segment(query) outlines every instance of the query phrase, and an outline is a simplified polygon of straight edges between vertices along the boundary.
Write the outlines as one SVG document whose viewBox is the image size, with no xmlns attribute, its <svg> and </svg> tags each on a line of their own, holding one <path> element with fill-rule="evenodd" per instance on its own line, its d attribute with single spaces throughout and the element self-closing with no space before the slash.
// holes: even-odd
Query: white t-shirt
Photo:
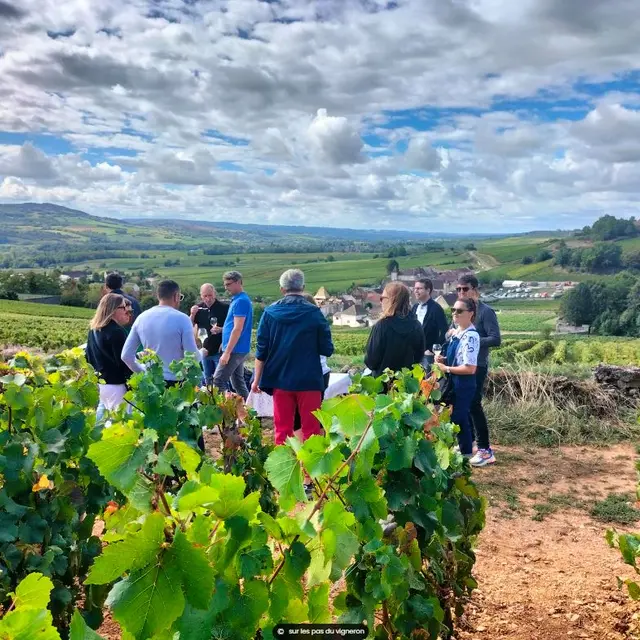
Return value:
<svg viewBox="0 0 640 640">
<path fill-rule="evenodd" d="M 139 345 L 153 350 L 163 362 L 165 380 L 176 380 L 176 376 L 169 369 L 170 362 L 182 360 L 186 352 L 191 352 L 195 353 L 197 360 L 201 362 L 202 356 L 196 344 L 192 325 L 189 316 L 169 306 L 158 305 L 142 313 L 134 322 L 123 348 L 121 358 L 133 372 L 143 371 L 144 367 L 136 360 L 136 353 Z"/>
<path fill-rule="evenodd" d="M 457 329 L 455 334 L 460 340 L 454 360 L 453 366 L 468 365 L 477 366 L 477 361 L 480 348 L 480 340 L 478 332 L 473 325 L 464 330 Z"/>
</svg>

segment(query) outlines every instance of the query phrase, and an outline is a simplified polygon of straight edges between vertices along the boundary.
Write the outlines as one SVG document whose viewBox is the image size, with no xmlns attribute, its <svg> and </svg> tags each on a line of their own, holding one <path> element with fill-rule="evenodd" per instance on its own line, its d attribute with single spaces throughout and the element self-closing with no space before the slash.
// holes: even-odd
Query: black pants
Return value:
<svg viewBox="0 0 640 640">
<path fill-rule="evenodd" d="M 297 408 L 294 419 L 294 431 L 301 429 L 301 422 L 299 413 Z M 324 387 L 322 396 L 324 400 L 324 392 L 328 388 L 330 377 L 330 373 L 328 373 L 323 375 Z"/>
<path fill-rule="evenodd" d="M 490 446 L 487 420 L 482 405 L 482 401 L 484 390 L 484 386 L 488 371 L 488 367 L 477 367 L 475 376 L 476 378 L 476 390 L 470 408 L 470 415 L 477 444 L 479 449 L 488 449 Z"/>
</svg>

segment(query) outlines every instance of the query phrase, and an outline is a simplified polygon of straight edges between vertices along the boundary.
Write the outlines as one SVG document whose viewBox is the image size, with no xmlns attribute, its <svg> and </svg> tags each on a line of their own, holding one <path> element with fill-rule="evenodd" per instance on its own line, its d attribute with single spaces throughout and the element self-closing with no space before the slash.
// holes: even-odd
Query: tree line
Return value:
<svg viewBox="0 0 640 640">
<path fill-rule="evenodd" d="M 605 280 L 581 283 L 563 296 L 561 303 L 561 314 L 565 321 L 576 326 L 588 324 L 592 333 L 603 335 L 640 337 L 640 278 L 625 271 Z"/>
</svg>

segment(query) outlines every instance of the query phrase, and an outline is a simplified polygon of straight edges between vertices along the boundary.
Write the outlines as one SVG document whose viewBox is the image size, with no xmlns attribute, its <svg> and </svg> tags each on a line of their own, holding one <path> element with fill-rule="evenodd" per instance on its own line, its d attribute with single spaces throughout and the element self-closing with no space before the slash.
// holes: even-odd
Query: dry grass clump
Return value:
<svg viewBox="0 0 640 640">
<path fill-rule="evenodd" d="M 495 442 L 503 444 L 533 443 L 547 446 L 564 444 L 607 443 L 632 439 L 638 436 L 639 432 L 629 400 L 623 395 L 604 388 L 591 380 L 576 380 L 528 370 L 515 366 L 491 372 L 487 383 L 485 407 Z"/>
</svg>

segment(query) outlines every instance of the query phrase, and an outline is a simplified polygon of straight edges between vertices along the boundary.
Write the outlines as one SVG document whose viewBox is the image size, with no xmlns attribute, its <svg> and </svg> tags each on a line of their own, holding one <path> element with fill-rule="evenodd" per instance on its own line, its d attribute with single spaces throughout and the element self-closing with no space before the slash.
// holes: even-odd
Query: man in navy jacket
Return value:
<svg viewBox="0 0 640 640">
<path fill-rule="evenodd" d="M 319 308 L 304 299 L 304 274 L 300 270 L 290 269 L 280 276 L 280 286 L 283 298 L 265 309 L 258 326 L 254 382 L 251 389 L 255 394 L 264 391 L 273 395 L 275 444 L 283 444 L 289 436 L 293 436 L 296 410 L 299 411 L 303 441 L 314 434 L 322 434 L 322 427 L 312 412 L 320 408 L 324 386 L 320 356 L 331 356 L 334 350 L 329 325 Z"/>
<path fill-rule="evenodd" d="M 443 309 L 432 297 L 433 285 L 430 279 L 424 278 L 416 281 L 414 285 L 414 292 L 417 302 L 412 308 L 412 314 L 417 318 L 423 329 L 425 337 L 425 344 L 426 352 L 422 363 L 426 367 L 430 367 L 434 361 L 434 357 L 431 350 L 434 344 L 438 344 L 442 345 L 445 341 L 445 336 L 448 326 L 447 320 Z"/>
</svg>

